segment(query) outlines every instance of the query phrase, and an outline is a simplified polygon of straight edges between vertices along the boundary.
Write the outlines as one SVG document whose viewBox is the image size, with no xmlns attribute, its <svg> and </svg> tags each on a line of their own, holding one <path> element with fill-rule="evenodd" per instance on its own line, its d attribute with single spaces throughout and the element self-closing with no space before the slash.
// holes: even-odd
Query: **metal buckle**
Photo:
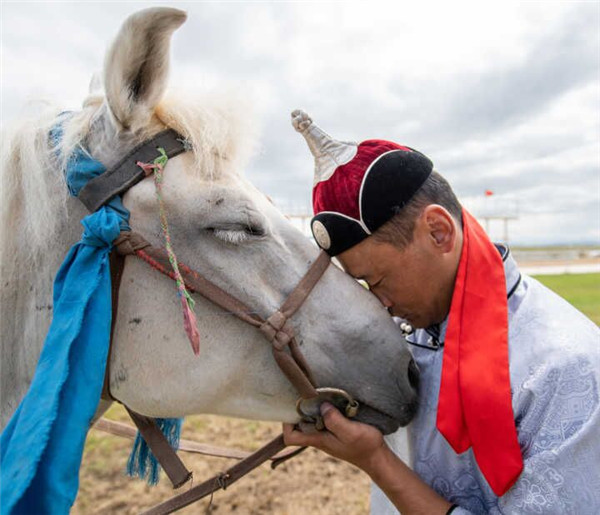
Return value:
<svg viewBox="0 0 600 515">
<path fill-rule="evenodd" d="M 316 389 L 318 396 L 307 399 L 299 398 L 296 404 L 296 410 L 302 419 L 302 422 L 307 423 L 314 424 L 317 430 L 324 430 L 324 424 L 320 412 L 320 405 L 326 401 L 332 404 L 349 418 L 353 418 L 358 414 L 359 404 L 350 394 L 344 390 L 336 388 L 325 387 Z"/>
</svg>

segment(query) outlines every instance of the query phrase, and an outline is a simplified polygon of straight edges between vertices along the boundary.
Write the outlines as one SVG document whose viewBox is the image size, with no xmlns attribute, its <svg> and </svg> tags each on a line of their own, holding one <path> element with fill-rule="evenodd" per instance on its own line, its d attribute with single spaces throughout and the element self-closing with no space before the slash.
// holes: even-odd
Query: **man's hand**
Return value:
<svg viewBox="0 0 600 515">
<path fill-rule="evenodd" d="M 393 453 L 386 444 L 380 431 L 369 425 L 348 420 L 330 403 L 322 403 L 321 412 L 327 431 L 308 434 L 300 431 L 290 424 L 283 424 L 284 441 L 288 445 L 313 446 L 335 457 L 351 463 L 365 471 L 375 481 L 401 513 L 412 515 L 442 515 L 447 513 L 451 505 L 430 488 Z"/>
<path fill-rule="evenodd" d="M 372 472 L 373 468 L 381 457 L 388 449 L 379 430 L 369 425 L 352 421 L 344 417 L 332 404 L 325 402 L 321 406 L 321 413 L 327 431 L 308 434 L 296 429 L 290 424 L 283 424 L 284 441 L 287 445 L 308 446 L 313 446 L 335 457 L 351 463 L 368 473 Z"/>
</svg>

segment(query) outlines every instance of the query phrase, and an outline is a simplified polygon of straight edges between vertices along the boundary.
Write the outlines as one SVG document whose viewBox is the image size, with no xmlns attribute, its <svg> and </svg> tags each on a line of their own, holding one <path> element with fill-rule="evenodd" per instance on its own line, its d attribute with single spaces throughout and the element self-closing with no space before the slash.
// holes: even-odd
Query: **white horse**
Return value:
<svg viewBox="0 0 600 515">
<path fill-rule="evenodd" d="M 186 99 L 165 95 L 171 34 L 187 19 L 184 12 L 169 8 L 151 8 L 128 17 L 105 57 L 104 93 L 92 92 L 65 126 L 60 152 L 67 157 L 78 144 L 109 168 L 136 145 L 169 126 L 190 140 L 194 149 L 170 160 L 164 171 L 164 197 L 177 257 L 266 317 L 277 309 L 317 256 L 317 249 L 258 191 L 239 173 L 249 152 L 251 126 L 244 110 L 237 110 L 230 99 L 219 103 L 212 97 L 197 105 Z M 196 295 L 196 310 L 201 338 L 201 356 L 194 356 L 184 331 L 174 283 L 136 258 L 129 257 L 122 280 L 110 368 L 110 387 L 112 395 L 139 413 L 155 417 L 174 417 L 202 413 L 291 422 L 296 421 L 295 402 L 298 395 L 272 359 L 270 345 L 260 332 Z M 52 315 L 52 280 L 62 260 L 81 233 L 80 219 L 87 214 L 77 199 L 69 198 L 63 177 L 65 162 L 58 163 L 47 137 L 59 111 L 53 110 L 40 118 L 23 120 L 5 139 L 2 166 L 1 221 L 1 395 L 1 420 L 3 428 L 29 386 Z M 375 297 L 336 267 L 331 265 L 292 321 L 299 343 L 319 385 L 344 388 L 361 403 L 357 419 L 373 424 L 388 433 L 409 422 L 415 410 L 416 394 L 409 378 L 410 355 L 397 328 Z M 130 226 L 158 247 L 163 245 L 153 181 L 149 177 L 125 193 L 123 201 L 131 213 Z M 98 415 L 110 405 L 102 400 Z"/>
</svg>

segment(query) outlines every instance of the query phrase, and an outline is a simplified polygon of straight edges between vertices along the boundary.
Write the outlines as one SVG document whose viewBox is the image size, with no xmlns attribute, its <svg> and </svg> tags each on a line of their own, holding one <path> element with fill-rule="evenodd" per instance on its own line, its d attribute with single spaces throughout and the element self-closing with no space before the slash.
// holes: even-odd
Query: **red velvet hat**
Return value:
<svg viewBox="0 0 600 515">
<path fill-rule="evenodd" d="M 362 241 L 401 210 L 428 178 L 433 168 L 432 162 L 420 152 L 390 141 L 380 140 L 367 140 L 359 143 L 336 141 L 319 128 L 304 111 L 297 110 L 292 113 L 292 124 L 304 136 L 315 159 L 315 176 L 313 188 L 313 209 L 315 215 L 311 223 L 311 230 L 318 245 L 333 257 Z"/>
</svg>

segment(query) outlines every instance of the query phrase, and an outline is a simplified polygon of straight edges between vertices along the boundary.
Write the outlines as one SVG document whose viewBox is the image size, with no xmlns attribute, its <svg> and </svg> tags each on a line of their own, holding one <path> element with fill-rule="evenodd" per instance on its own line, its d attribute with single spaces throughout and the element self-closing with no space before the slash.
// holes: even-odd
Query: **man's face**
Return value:
<svg viewBox="0 0 600 515">
<path fill-rule="evenodd" d="M 381 243 L 370 237 L 339 255 L 338 258 L 347 273 L 358 279 L 364 280 L 368 285 L 371 292 L 375 294 L 392 315 L 405 319 L 415 328 L 423 328 L 442 321 L 447 315 L 452 291 L 453 277 L 449 277 L 447 267 L 443 257 L 430 242 L 416 235 L 412 243 L 402 250 L 388 243 Z"/>
</svg>

